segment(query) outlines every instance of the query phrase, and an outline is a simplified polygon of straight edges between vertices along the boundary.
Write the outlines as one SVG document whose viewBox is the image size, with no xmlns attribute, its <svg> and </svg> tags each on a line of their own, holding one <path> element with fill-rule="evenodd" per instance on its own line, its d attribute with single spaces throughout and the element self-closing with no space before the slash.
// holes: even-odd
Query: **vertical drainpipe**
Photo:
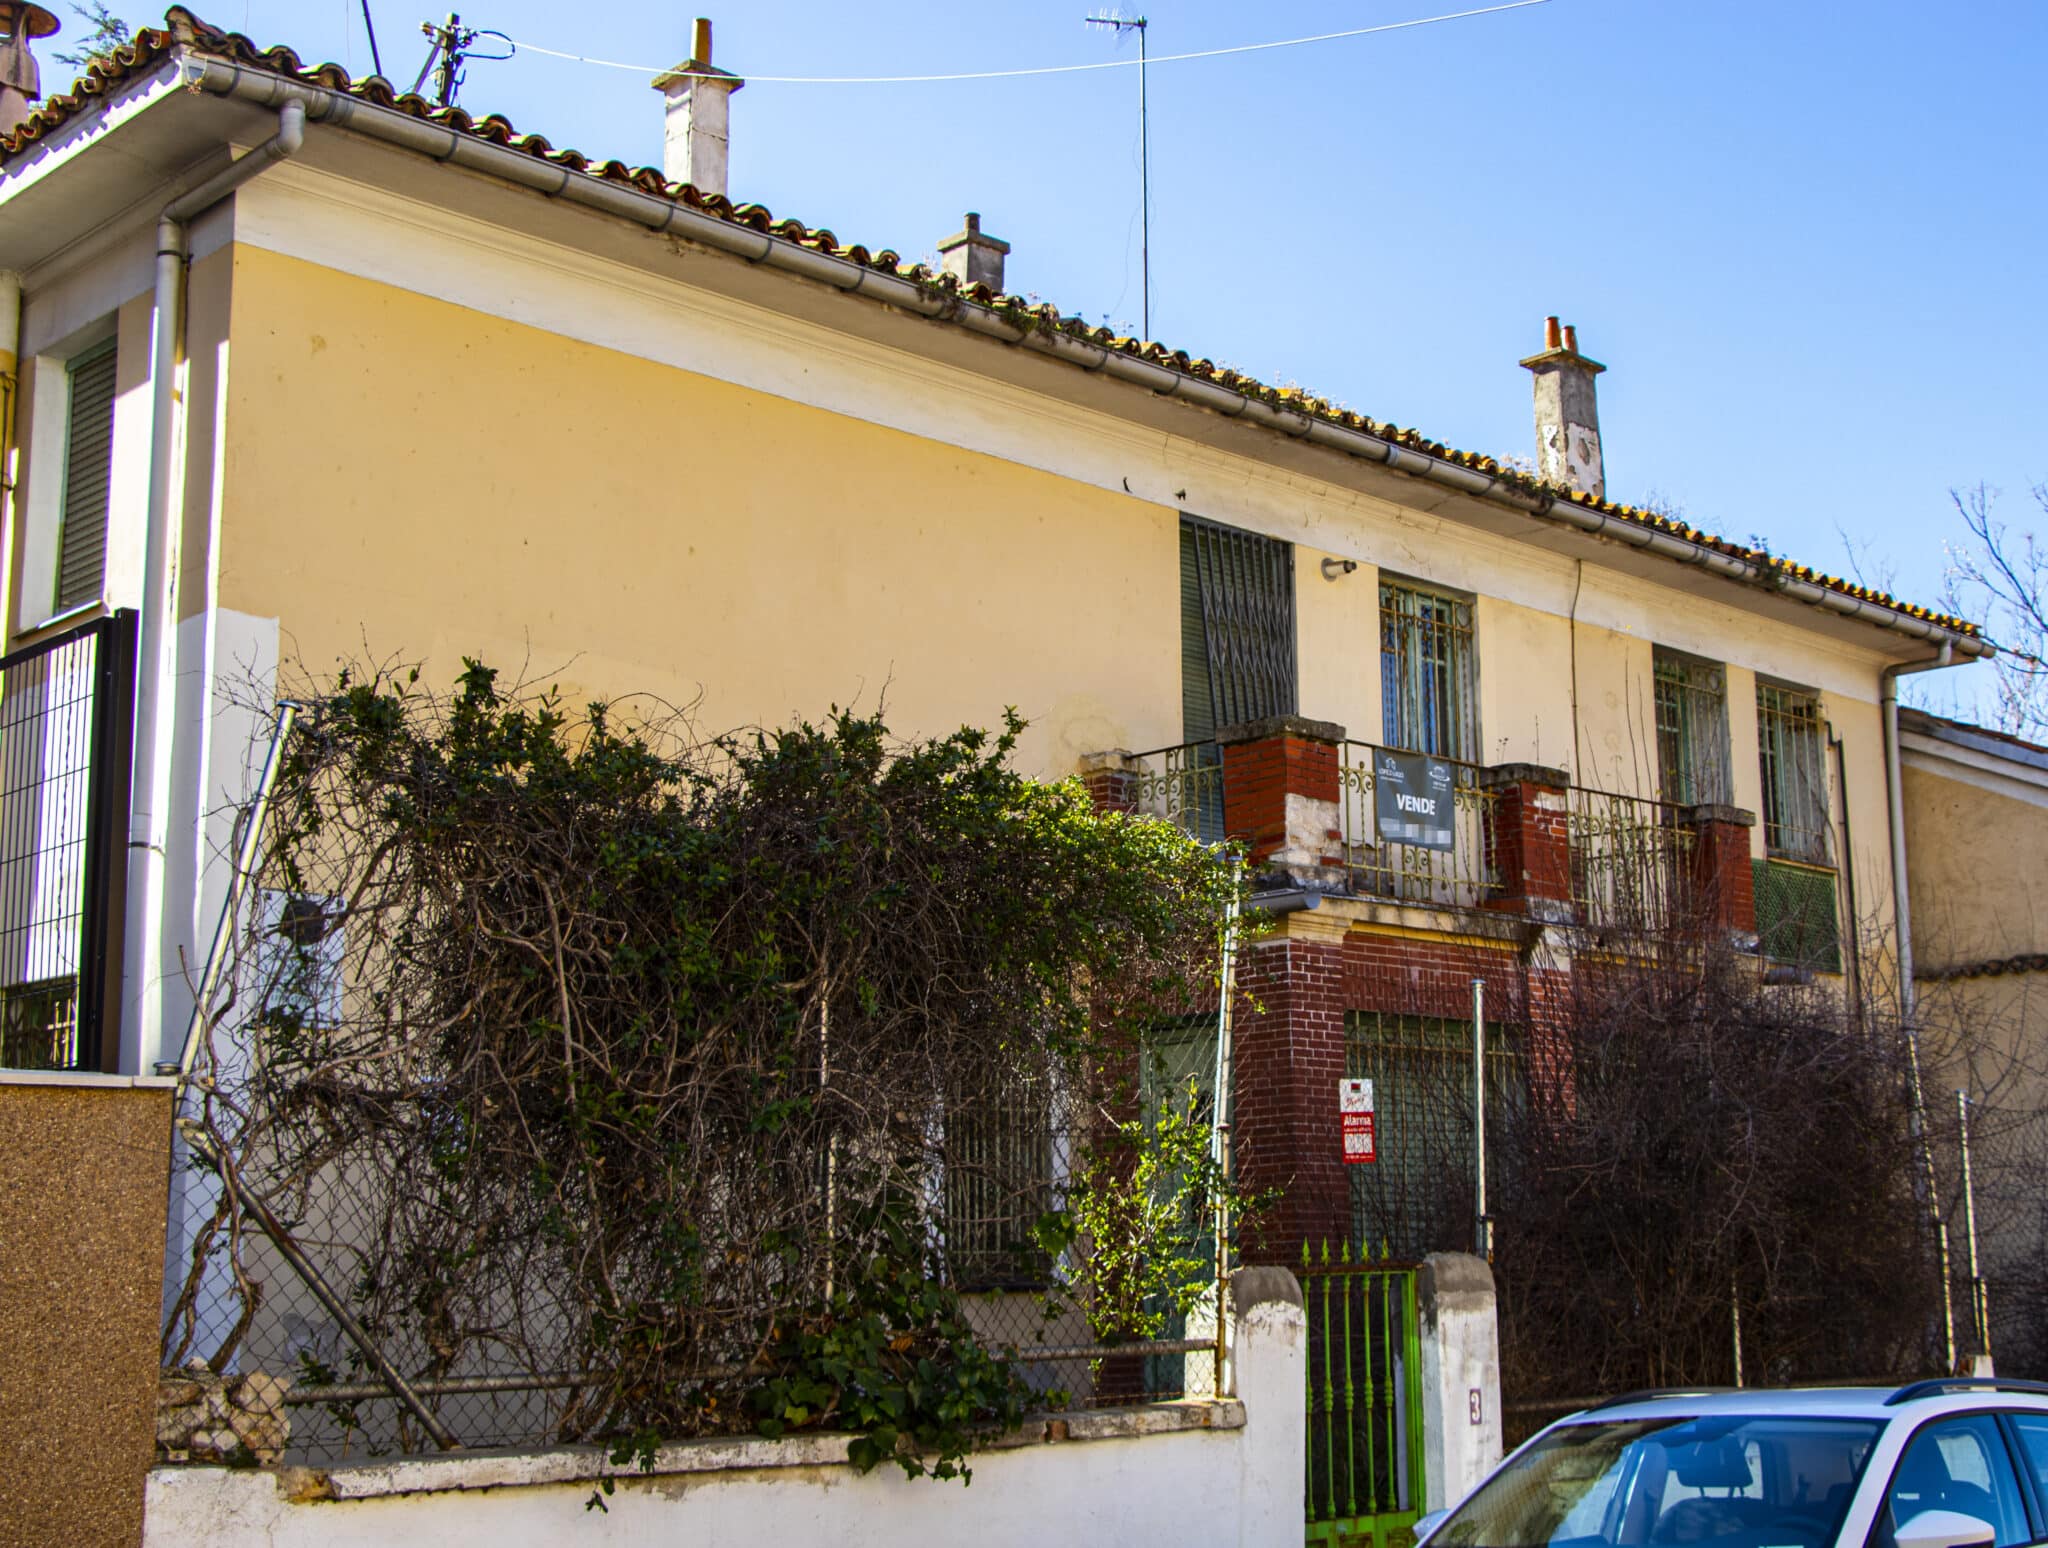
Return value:
<svg viewBox="0 0 2048 1548">
<path fill-rule="evenodd" d="M 164 208 L 157 227 L 152 374 L 152 409 L 145 568 L 138 654 L 121 1026 L 122 1068 L 135 1072 L 164 1057 L 162 982 L 183 969 L 166 946 L 178 942 L 165 895 L 166 825 L 174 737 L 167 726 L 176 686 L 176 634 L 182 507 L 175 484 L 182 464 L 181 383 L 189 222 L 270 165 L 295 153 L 303 142 L 305 104 L 294 97 L 280 107 L 276 134 Z"/>
<path fill-rule="evenodd" d="M 19 461 L 16 441 L 21 379 L 20 352 L 23 333 L 23 297 L 18 273 L 0 269 L 0 532 L 8 540 L 0 542 L 0 609 L 8 609 L 6 617 L 0 619 L 0 647 L 11 633 L 15 615 L 11 590 L 13 541 L 20 519 L 16 496 Z"/>
</svg>

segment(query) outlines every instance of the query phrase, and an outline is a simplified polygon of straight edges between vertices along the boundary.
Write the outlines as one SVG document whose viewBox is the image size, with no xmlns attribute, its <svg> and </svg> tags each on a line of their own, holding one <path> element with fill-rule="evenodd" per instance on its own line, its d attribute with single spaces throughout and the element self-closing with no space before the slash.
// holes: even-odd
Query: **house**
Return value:
<svg viewBox="0 0 2048 1548">
<path fill-rule="evenodd" d="M 1953 1140 L 1944 1147 L 1957 1318 L 2005 1370 L 2035 1371 L 2043 1360 L 2044 1283 L 2040 1265 L 2043 1223 L 2041 1114 L 2048 1105 L 2048 955 L 2042 948 L 2044 862 L 2048 862 L 2048 748 L 2005 733 L 1913 709 L 1901 710 L 1899 748 L 1911 905 L 1911 955 L 1917 1016 L 1930 1042 L 1930 1105 Z M 1964 1205 L 1960 1096 L 1967 1096 L 1972 1198 Z"/>
<path fill-rule="evenodd" d="M 252 43 L 181 9 L 0 134 L 0 380 L 7 390 L 6 676 L 17 822 L 37 840 L 0 855 L 6 1054 L 34 1094 L 106 1088 L 164 1104 L 230 882 L 234 808 L 249 795 L 280 692 L 345 660 L 402 655 L 445 680 L 469 654 L 558 683 L 568 700 L 651 692 L 717 729 L 885 699 L 897 731 L 934 734 L 1017 706 L 1031 723 L 1018 757 L 1034 775 L 1084 778 L 1099 800 L 1247 842 L 1277 924 L 1244 965 L 1258 1003 L 1236 1027 L 1236 1146 L 1246 1172 L 1285 1187 L 1272 1252 L 1353 1230 L 1334 1088 L 1347 1074 L 1399 1078 L 1388 1049 L 1463 1047 L 1477 979 L 1490 1023 L 1536 1025 L 1586 931 L 1629 942 L 1707 926 L 1782 973 L 1856 978 L 1888 972 L 1900 871 L 1888 765 L 1897 675 L 1990 655 L 1976 626 L 1606 497 L 1595 362 L 1553 318 L 1530 356 L 1537 456 L 1533 472 L 1022 300 L 1005 288 L 1016 253 L 969 214 L 935 270 L 733 199 L 724 184 L 734 78 L 699 55 L 658 80 L 667 162 L 638 171 Z M 1379 1143 L 1402 1166 L 1432 1164 L 1387 1110 Z"/>
</svg>

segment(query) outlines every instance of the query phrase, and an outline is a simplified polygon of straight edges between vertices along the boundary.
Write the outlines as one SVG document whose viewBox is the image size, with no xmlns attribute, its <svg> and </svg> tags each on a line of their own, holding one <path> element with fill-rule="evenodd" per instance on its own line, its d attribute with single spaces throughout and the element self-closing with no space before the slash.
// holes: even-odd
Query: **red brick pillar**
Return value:
<svg viewBox="0 0 2048 1548">
<path fill-rule="evenodd" d="M 1242 1261 L 1297 1266 L 1303 1243 L 1350 1236 L 1350 1190 L 1342 1157 L 1337 1085 L 1347 1072 L 1342 932 L 1305 913 L 1285 916 L 1289 934 L 1252 945 L 1241 962 L 1241 992 L 1234 1029 L 1234 1093 L 1232 1155 L 1234 1175 L 1252 1192 L 1272 1190 L 1276 1197 L 1254 1229 L 1245 1232 Z"/>
<path fill-rule="evenodd" d="M 1750 833 L 1756 821 L 1753 812 L 1731 806 L 1710 804 L 1691 807 L 1684 818 L 1693 835 L 1688 874 L 1693 915 L 1702 928 L 1727 933 L 1741 949 L 1755 949 L 1757 931 Z"/>
<path fill-rule="evenodd" d="M 1084 755 L 1080 760 L 1080 776 L 1097 809 L 1128 814 L 1137 811 L 1142 763 L 1126 750 L 1114 750 Z"/>
<path fill-rule="evenodd" d="M 1226 834 L 1245 843 L 1251 865 L 1276 867 L 1311 885 L 1340 883 L 1343 874 L 1340 793 L 1340 751 L 1347 732 L 1341 725 L 1294 716 L 1281 716 L 1224 728 L 1217 733 L 1223 764 L 1224 825 Z"/>
<path fill-rule="evenodd" d="M 1497 889 L 1485 906 L 1505 912 L 1521 913 L 1552 923 L 1570 918 L 1572 889 L 1568 804 L 1569 776 L 1562 770 L 1520 763 L 1491 767 L 1480 772 L 1480 788 L 1494 797 L 1486 809 L 1485 834 L 1488 860 Z"/>
</svg>

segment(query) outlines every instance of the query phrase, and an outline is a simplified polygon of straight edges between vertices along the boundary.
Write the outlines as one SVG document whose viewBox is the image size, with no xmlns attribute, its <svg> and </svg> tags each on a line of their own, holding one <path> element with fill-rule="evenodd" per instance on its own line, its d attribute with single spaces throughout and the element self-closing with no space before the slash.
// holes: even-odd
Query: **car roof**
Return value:
<svg viewBox="0 0 2048 1548">
<path fill-rule="evenodd" d="M 1572 1423 L 1670 1419 L 1711 1415 L 1861 1418 L 1884 1421 L 1927 1414 L 1992 1406 L 2048 1412 L 2048 1393 L 1986 1383 L 1928 1382 L 1906 1385 L 1727 1389 L 1628 1395 L 1572 1415 L 1559 1423 Z"/>
</svg>

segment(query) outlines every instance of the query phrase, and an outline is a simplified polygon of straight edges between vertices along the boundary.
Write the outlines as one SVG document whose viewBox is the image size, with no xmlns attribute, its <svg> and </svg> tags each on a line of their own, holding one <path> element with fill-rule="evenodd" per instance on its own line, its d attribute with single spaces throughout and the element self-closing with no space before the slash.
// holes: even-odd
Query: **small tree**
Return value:
<svg viewBox="0 0 2048 1548">
<path fill-rule="evenodd" d="M 86 5 L 71 4 L 72 11 L 91 29 L 79 39 L 73 51 L 55 53 L 55 58 L 79 71 L 87 69 L 95 58 L 107 56 L 133 39 L 133 30 L 130 24 L 114 13 L 104 0 L 89 0 Z"/>
<path fill-rule="evenodd" d="M 2016 529 L 1998 513 L 1997 493 L 1981 483 L 1972 489 L 1951 491 L 1951 498 L 1968 537 L 1947 547 L 1949 567 L 1942 605 L 1959 615 L 1982 618 L 2000 653 L 1992 662 L 1997 682 L 1993 716 L 1998 729 L 2012 734 L 2038 738 L 2048 734 L 2048 601 L 2048 556 L 2031 527 Z M 2030 492 L 2035 505 L 2048 516 L 2048 484 L 2036 484 Z"/>
</svg>

